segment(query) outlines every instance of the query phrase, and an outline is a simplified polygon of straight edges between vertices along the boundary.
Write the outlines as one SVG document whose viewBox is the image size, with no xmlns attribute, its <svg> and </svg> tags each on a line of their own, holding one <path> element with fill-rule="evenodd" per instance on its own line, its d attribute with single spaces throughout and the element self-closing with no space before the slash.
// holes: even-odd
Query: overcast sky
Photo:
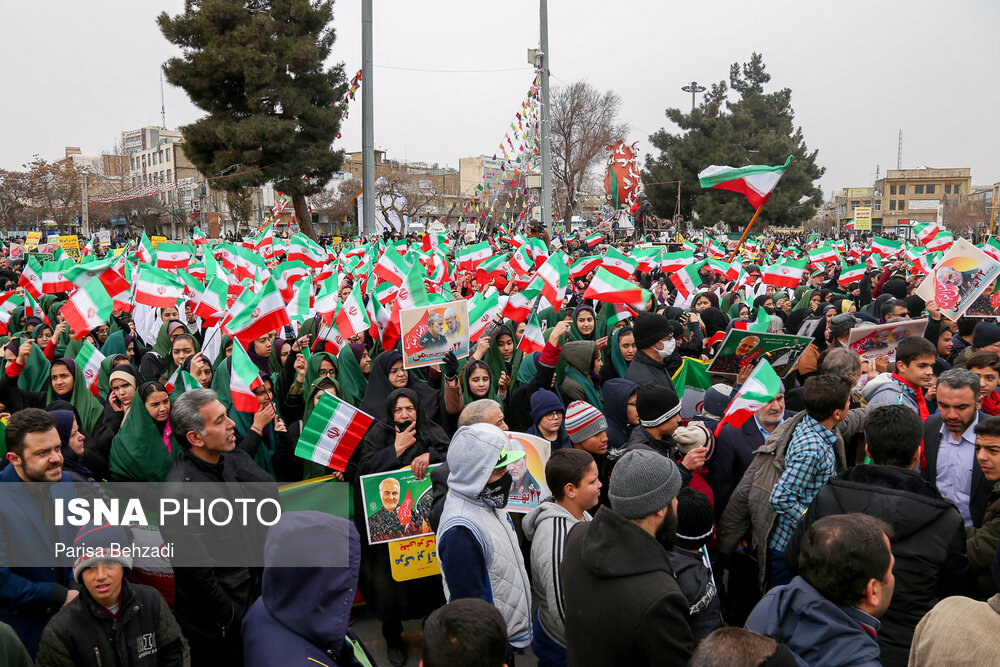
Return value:
<svg viewBox="0 0 1000 667">
<path fill-rule="evenodd" d="M 700 2 L 553 0 L 548 4 L 552 85 L 583 79 L 602 89 L 613 88 L 624 98 L 623 115 L 644 159 L 650 134 L 666 124 L 665 107 L 690 107 L 690 96 L 679 88 L 693 79 L 704 85 L 727 77 L 730 63 L 747 61 L 754 50 L 763 53 L 773 88 L 788 87 L 808 147 L 819 151 L 818 162 L 828 170 L 820 183 L 826 196 L 839 187 L 871 185 L 876 169 L 896 168 L 898 130 L 903 130 L 903 167 L 971 167 L 973 185 L 1000 182 L 1000 136 L 995 115 L 1000 107 L 1000 43 L 994 31 L 1000 20 L 1000 2 L 989 0 L 941 3 L 922 0 L 807 2 L 785 0 Z M 160 122 L 159 64 L 178 51 L 161 36 L 154 19 L 159 11 L 180 12 L 183 0 L 38 0 L 31 2 L 4 1 L 0 21 L 0 168 L 17 169 L 36 153 L 52 161 L 70 144 L 92 154 L 111 149 L 122 130 Z M 459 157 L 493 153 L 533 79 L 525 49 L 538 45 L 538 0 L 491 2 L 461 0 L 375 0 L 374 59 L 375 141 L 392 157 L 457 166 Z M 343 62 L 348 78 L 361 67 L 360 0 L 339 0 L 335 5 L 336 45 L 330 62 Z M 201 115 L 180 89 L 164 86 L 168 128 L 193 121 Z M 349 151 L 361 148 L 361 93 L 342 129 L 341 147 Z"/>
</svg>

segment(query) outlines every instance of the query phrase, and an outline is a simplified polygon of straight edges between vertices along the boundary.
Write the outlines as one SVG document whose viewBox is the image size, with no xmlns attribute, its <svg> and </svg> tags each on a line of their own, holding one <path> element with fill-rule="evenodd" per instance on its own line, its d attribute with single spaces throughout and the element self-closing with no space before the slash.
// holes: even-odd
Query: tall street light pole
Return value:
<svg viewBox="0 0 1000 667">
<path fill-rule="evenodd" d="M 552 174 L 550 136 L 550 106 L 549 83 L 549 52 L 547 14 L 547 0 L 540 0 L 540 61 L 541 117 L 540 127 L 541 131 L 541 222 L 547 231 L 552 232 Z"/>
<path fill-rule="evenodd" d="M 699 86 L 696 81 L 692 81 L 690 84 L 686 85 L 681 88 L 682 91 L 691 93 L 692 97 L 692 113 L 696 106 L 696 102 L 695 97 L 697 93 L 702 93 L 707 89 L 703 86 Z"/>
<path fill-rule="evenodd" d="M 362 148 L 362 198 L 363 234 L 368 235 L 375 233 L 374 182 L 374 149 L 372 76 L 373 64 L 373 48 L 372 29 L 373 15 L 372 0 L 362 0 Z"/>
</svg>

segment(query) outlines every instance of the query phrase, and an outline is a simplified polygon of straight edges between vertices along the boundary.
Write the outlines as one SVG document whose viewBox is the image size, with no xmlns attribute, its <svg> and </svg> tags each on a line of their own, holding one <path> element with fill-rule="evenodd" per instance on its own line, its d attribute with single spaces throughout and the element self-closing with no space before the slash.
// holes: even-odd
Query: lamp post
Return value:
<svg viewBox="0 0 1000 667">
<path fill-rule="evenodd" d="M 686 85 L 681 88 L 682 91 L 691 93 L 692 97 L 692 113 L 694 110 L 696 105 L 695 100 L 695 95 L 698 93 L 702 93 L 707 89 L 703 86 L 699 86 L 696 81 L 692 81 L 690 84 Z"/>
</svg>

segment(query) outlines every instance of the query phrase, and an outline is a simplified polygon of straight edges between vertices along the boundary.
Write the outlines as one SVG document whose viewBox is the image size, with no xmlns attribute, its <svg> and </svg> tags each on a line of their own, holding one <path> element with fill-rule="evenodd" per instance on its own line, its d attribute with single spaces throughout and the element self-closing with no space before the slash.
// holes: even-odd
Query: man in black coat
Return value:
<svg viewBox="0 0 1000 667">
<path fill-rule="evenodd" d="M 677 345 L 682 342 L 674 335 L 682 333 L 682 328 L 678 322 L 669 320 L 662 315 L 651 313 L 642 313 L 637 318 L 633 330 L 637 352 L 626 373 L 626 378 L 641 386 L 645 384 L 656 384 L 673 389 L 672 375 L 680 367 L 682 360 L 676 349 Z"/>
<path fill-rule="evenodd" d="M 926 463 L 921 471 L 925 479 L 936 486 L 943 496 L 956 504 L 967 527 L 981 527 L 993 484 L 986 479 L 975 455 L 975 427 L 986 414 L 977 410 L 980 404 L 979 379 L 975 373 L 962 369 L 951 369 L 941 374 L 937 382 L 937 399 L 939 414 L 932 415 L 924 422 L 924 454 Z"/>
<path fill-rule="evenodd" d="M 964 525 L 958 510 L 915 470 L 918 461 L 922 427 L 918 416 L 905 405 L 878 406 L 869 416 L 865 428 L 868 455 L 874 464 L 853 467 L 833 478 L 821 489 L 801 521 L 785 552 L 786 564 L 796 573 L 801 539 L 810 525 L 822 517 L 836 514 L 865 513 L 883 520 L 893 528 L 892 550 L 895 560 L 895 588 L 890 606 L 884 616 L 878 638 L 884 665 L 906 665 L 914 630 L 918 622 L 942 597 L 963 593 L 962 582 L 966 568 Z"/>
<path fill-rule="evenodd" d="M 175 554 L 196 565 L 178 567 L 174 560 L 175 586 L 175 615 L 191 647 L 192 666 L 242 666 L 241 624 L 244 616 L 261 591 L 261 569 L 230 563 L 233 553 L 240 553 L 241 562 L 263 562 L 263 541 L 266 533 L 258 526 L 244 526 L 238 521 L 222 526 L 181 526 L 179 521 L 165 522 L 161 529 L 166 541 L 178 544 Z M 165 479 L 166 484 L 177 483 L 176 491 L 165 490 L 168 497 L 184 498 L 196 503 L 207 494 L 217 497 L 232 493 L 233 486 L 251 482 L 273 483 L 273 478 L 257 466 L 248 454 L 236 448 L 235 425 L 212 389 L 194 389 L 184 393 L 173 404 L 170 416 L 171 427 L 183 449 Z M 250 497 L 255 494 L 249 490 L 237 497 Z"/>
<path fill-rule="evenodd" d="M 676 531 L 676 497 L 681 487 L 681 476 L 675 463 L 648 449 L 625 452 L 612 473 L 609 493 L 611 508 L 601 507 L 592 521 L 579 522 L 570 531 L 566 539 L 561 575 L 564 594 L 566 639 L 568 663 L 579 667 L 613 665 L 684 665 L 689 661 L 693 647 L 692 633 L 687 621 L 690 605 L 679 587 L 668 556 Z"/>
</svg>

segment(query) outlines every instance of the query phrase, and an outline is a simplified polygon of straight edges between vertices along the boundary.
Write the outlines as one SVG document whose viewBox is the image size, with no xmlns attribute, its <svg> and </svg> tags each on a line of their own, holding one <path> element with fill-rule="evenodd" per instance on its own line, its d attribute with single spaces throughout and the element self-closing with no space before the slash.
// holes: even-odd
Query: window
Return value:
<svg viewBox="0 0 1000 667">
<path fill-rule="evenodd" d="M 852 201 L 851 204 L 851 210 L 853 211 L 857 208 L 859 207 L 860 203 L 859 201 Z"/>
<path fill-rule="evenodd" d="M 846 214 L 847 210 L 847 205 L 842 203 L 839 207 L 841 215 L 842 214 Z"/>
<path fill-rule="evenodd" d="M 934 185 L 927 185 L 926 188 L 926 193 L 929 194 L 934 194 L 936 186 Z"/>
<path fill-rule="evenodd" d="M 168 169 L 166 171 L 166 177 L 165 179 L 167 183 L 171 182 L 171 176 L 172 170 Z"/>
<path fill-rule="evenodd" d="M 881 211 L 881 200 L 875 200 L 874 205 L 874 211 Z"/>
<path fill-rule="evenodd" d="M 891 185 L 890 188 L 890 194 L 893 195 L 897 194 L 897 186 L 895 185 Z"/>
<path fill-rule="evenodd" d="M 956 184 L 953 189 L 953 193 L 956 195 L 960 194 L 960 185 Z"/>
<path fill-rule="evenodd" d="M 866 207 L 870 207 L 871 206 L 871 202 L 869 200 L 865 200 L 862 204 Z"/>
<path fill-rule="evenodd" d="M 898 194 L 902 195 L 907 193 L 906 192 L 906 186 L 901 184 L 898 188 Z"/>
<path fill-rule="evenodd" d="M 147 165 L 147 159 L 145 155 L 143 155 L 141 159 L 142 163 L 142 167 L 146 167 Z"/>
<path fill-rule="evenodd" d="M 898 200 L 897 206 L 898 210 L 902 211 L 906 208 L 906 204 L 905 200 Z"/>
<path fill-rule="evenodd" d="M 945 184 L 944 187 L 944 193 L 947 194 L 951 194 L 952 190 L 952 186 L 949 184 Z"/>
<path fill-rule="evenodd" d="M 914 194 L 923 194 L 924 192 L 924 186 L 922 185 L 915 185 L 914 188 Z"/>
<path fill-rule="evenodd" d="M 890 200 L 889 205 L 889 210 L 891 211 L 895 211 L 896 209 L 896 200 Z"/>
<path fill-rule="evenodd" d="M 168 149 L 165 149 L 165 160 L 170 163 L 171 159 L 170 152 L 171 154 L 170 148 L 166 148 Z"/>
</svg>

